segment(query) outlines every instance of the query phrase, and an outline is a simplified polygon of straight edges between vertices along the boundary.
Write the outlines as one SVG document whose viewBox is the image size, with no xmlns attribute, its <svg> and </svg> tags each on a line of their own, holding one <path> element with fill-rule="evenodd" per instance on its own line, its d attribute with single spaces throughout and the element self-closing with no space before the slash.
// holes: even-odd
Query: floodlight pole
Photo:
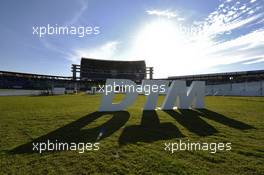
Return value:
<svg viewBox="0 0 264 175">
<path fill-rule="evenodd" d="M 77 80 L 77 73 L 81 72 L 80 71 L 80 65 L 74 64 L 73 63 L 71 69 L 72 67 L 72 78 L 73 80 Z"/>
<path fill-rule="evenodd" d="M 153 67 L 146 67 L 146 78 L 151 79 L 153 79 Z"/>
</svg>

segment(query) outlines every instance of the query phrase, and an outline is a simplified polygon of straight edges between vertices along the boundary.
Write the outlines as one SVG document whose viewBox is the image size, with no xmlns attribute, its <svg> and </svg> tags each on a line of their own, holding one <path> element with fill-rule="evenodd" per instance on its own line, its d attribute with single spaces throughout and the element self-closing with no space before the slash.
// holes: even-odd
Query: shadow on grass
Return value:
<svg viewBox="0 0 264 175">
<path fill-rule="evenodd" d="M 120 111 L 116 112 L 94 112 L 83 117 L 58 129 L 40 137 L 28 143 L 19 146 L 10 151 L 11 154 L 36 153 L 33 149 L 33 143 L 47 143 L 47 140 L 54 143 L 69 143 L 67 144 L 76 143 L 87 143 L 89 142 L 94 143 L 108 137 L 125 125 L 130 116 L 128 112 L 124 111 Z M 124 145 L 129 143 L 144 142 L 152 142 L 160 140 L 169 140 L 169 139 L 185 137 L 175 125 L 169 122 L 164 123 L 160 123 L 160 121 L 156 111 L 143 111 L 142 117 L 140 125 L 134 125 L 126 127 L 119 138 L 119 145 Z M 177 121 L 180 124 L 190 131 L 200 136 L 207 136 L 212 135 L 218 132 L 216 129 L 201 118 L 202 117 L 212 120 L 230 127 L 243 130 L 250 129 L 254 129 L 254 127 L 239 121 L 227 117 L 221 114 L 205 109 L 200 109 L 198 110 L 178 110 L 180 111 L 168 110 L 164 111 Z M 105 115 L 112 115 L 107 122 L 104 123 L 99 126 L 92 128 L 83 128 L 92 122 Z"/>
<path fill-rule="evenodd" d="M 208 109 L 200 109 L 196 110 L 199 111 L 199 115 L 201 115 L 201 116 L 214 121 L 230 127 L 237 129 L 243 130 L 252 129 L 256 129 L 256 128 L 252 126 L 242 122 L 229 118 L 221 114 L 215 112 Z"/>
<path fill-rule="evenodd" d="M 53 131 L 30 142 L 17 147 L 9 152 L 12 154 L 31 153 L 37 152 L 33 150 L 33 143 L 39 143 L 43 142 L 47 143 L 47 140 L 54 143 L 58 142 L 63 143 L 83 143 L 100 141 L 102 139 L 108 137 L 123 126 L 128 120 L 130 116 L 128 112 L 124 111 L 120 111 L 116 112 L 94 112 L 83 117 L 73 122 Z M 108 114 L 113 115 L 108 121 L 97 127 L 89 129 L 81 129 L 86 126 L 90 123 L 103 116 Z"/>
<path fill-rule="evenodd" d="M 143 111 L 143 113 L 140 125 L 134 125 L 126 127 L 123 131 L 119 139 L 119 143 L 120 145 L 124 145 L 129 143 L 144 142 L 151 142 L 159 140 L 168 140 L 168 139 L 184 137 L 184 136 L 174 124 L 170 123 L 161 123 L 155 110 L 151 111 Z"/>
<path fill-rule="evenodd" d="M 179 112 L 172 110 L 164 110 L 164 111 L 177 121 L 180 124 L 190 131 L 200 136 L 207 136 L 212 135 L 218 132 L 214 127 L 210 125 L 205 121 L 198 116 L 201 115 L 197 112 L 192 110 L 186 109 L 185 110 L 181 109 L 180 108 Z"/>
</svg>

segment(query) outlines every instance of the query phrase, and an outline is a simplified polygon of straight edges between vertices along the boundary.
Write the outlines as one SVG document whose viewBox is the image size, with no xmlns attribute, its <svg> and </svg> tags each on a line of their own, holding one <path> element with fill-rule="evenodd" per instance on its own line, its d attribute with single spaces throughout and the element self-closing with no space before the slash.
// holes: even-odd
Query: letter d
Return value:
<svg viewBox="0 0 264 175">
<path fill-rule="evenodd" d="M 113 92 L 109 92 L 107 96 L 104 92 L 102 95 L 103 95 L 99 109 L 100 112 L 107 111 L 120 111 L 124 109 L 128 106 L 132 104 L 135 100 L 138 95 L 138 94 L 136 91 L 132 92 L 126 92 L 126 96 L 124 98 L 122 102 L 115 104 L 116 103 L 112 103 L 114 95 L 114 90 L 111 91 Z M 121 86 L 122 84 L 122 83 L 126 85 L 135 86 L 136 88 L 136 84 L 133 81 L 125 79 L 107 79 L 105 87 L 106 86 L 114 86 L 114 84 L 117 85 Z"/>
</svg>

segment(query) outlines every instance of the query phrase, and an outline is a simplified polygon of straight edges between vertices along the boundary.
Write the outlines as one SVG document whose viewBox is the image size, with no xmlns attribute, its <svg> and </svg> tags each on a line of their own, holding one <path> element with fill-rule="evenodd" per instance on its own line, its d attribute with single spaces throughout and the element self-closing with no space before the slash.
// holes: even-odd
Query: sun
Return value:
<svg viewBox="0 0 264 175">
<path fill-rule="evenodd" d="M 160 19 L 151 22 L 147 24 L 140 30 L 136 36 L 134 45 L 136 46 L 138 50 L 137 50 L 141 55 L 158 57 L 167 55 L 167 54 L 172 52 L 175 48 L 180 46 L 180 43 L 182 39 L 182 35 L 177 31 L 177 26 L 173 23 L 168 20 Z"/>
<path fill-rule="evenodd" d="M 174 63 L 177 63 L 179 65 L 184 65 L 186 54 L 185 55 L 186 47 L 185 49 L 186 43 L 185 45 L 187 39 L 184 32 L 180 31 L 178 25 L 168 19 L 159 19 L 150 22 L 143 26 L 136 35 L 133 46 L 133 51 L 136 57 L 142 58 L 146 59 L 146 62 L 150 65 L 154 66 L 156 71 L 162 74 L 164 72 L 164 76 L 169 75 L 167 74 L 168 70 L 173 70 L 173 67 L 175 67 Z M 164 69 L 168 69 L 165 72 Z"/>
<path fill-rule="evenodd" d="M 148 65 L 154 66 L 156 71 L 160 76 L 165 78 L 169 75 L 185 74 L 189 74 L 193 73 L 199 64 L 202 57 L 204 60 L 206 53 L 206 49 L 204 49 L 204 40 L 197 40 L 193 41 L 194 38 L 184 31 L 181 24 L 177 24 L 174 20 L 160 18 L 153 21 L 146 23 L 136 34 L 133 42 L 132 53 L 133 57 L 145 59 Z"/>
</svg>

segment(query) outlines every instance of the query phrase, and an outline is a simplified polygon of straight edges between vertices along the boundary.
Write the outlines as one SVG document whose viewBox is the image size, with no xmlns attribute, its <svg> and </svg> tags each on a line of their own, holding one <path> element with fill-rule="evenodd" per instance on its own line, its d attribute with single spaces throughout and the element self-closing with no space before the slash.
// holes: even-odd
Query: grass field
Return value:
<svg viewBox="0 0 264 175">
<path fill-rule="evenodd" d="M 106 113 L 96 112 L 100 102 L 100 96 L 80 94 L 81 95 L 50 96 L 28 97 L 0 97 L 0 174 L 121 174 L 241 174 L 264 174 L 264 98 L 258 97 L 206 97 L 206 110 L 157 111 L 141 111 L 146 97 L 138 96 L 136 103 L 125 111 Z M 104 134 L 100 138 L 100 149 L 96 151 L 88 151 L 81 153 L 74 151 L 67 151 L 45 152 L 41 154 L 32 151 L 32 142 L 50 139 L 57 139 L 64 142 L 95 142 L 100 132 Z M 173 153 L 164 150 L 164 142 L 178 142 L 180 138 L 184 142 L 232 142 L 232 149 L 228 151 L 219 151 L 214 154 L 207 151 L 177 151 Z M 120 100 L 123 96 L 117 96 L 116 101 Z M 159 97 L 160 104 L 163 97 Z"/>
</svg>

